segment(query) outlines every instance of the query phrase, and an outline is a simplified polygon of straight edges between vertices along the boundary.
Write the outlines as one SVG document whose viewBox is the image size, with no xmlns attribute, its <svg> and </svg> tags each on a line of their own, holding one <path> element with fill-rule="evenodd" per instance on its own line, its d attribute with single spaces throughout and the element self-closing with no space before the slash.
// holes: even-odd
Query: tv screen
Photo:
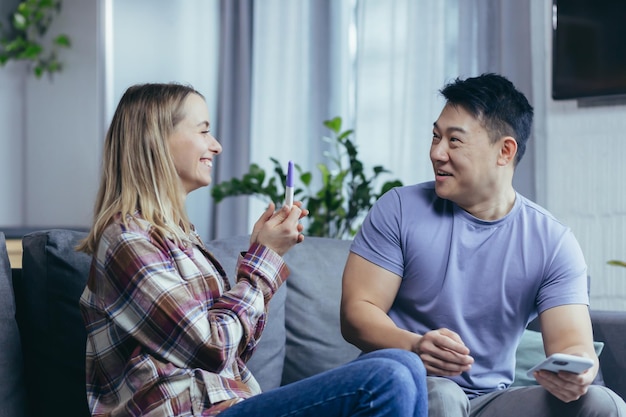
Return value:
<svg viewBox="0 0 626 417">
<path fill-rule="evenodd" d="M 553 0 L 553 57 L 552 96 L 555 100 L 588 97 L 615 96 L 626 95 L 626 0 Z"/>
</svg>

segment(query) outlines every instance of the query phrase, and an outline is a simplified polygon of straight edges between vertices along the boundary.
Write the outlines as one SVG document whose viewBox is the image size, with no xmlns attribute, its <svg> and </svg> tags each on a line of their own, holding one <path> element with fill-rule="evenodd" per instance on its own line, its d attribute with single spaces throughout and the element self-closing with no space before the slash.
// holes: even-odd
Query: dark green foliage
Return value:
<svg viewBox="0 0 626 417">
<path fill-rule="evenodd" d="M 63 34 L 57 36 L 53 39 L 51 48 L 47 52 L 42 42 L 55 15 L 59 13 L 61 6 L 61 0 L 26 0 L 19 3 L 18 7 L 10 17 L 10 23 L 7 29 L 0 24 L 0 67 L 4 65 L 11 60 L 19 60 L 33 62 L 33 72 L 38 79 L 46 72 L 50 74 L 62 71 L 62 64 L 57 55 L 57 48 L 69 48 L 71 44 L 69 37 Z"/>
<path fill-rule="evenodd" d="M 348 238 L 354 236 L 364 216 L 379 197 L 391 188 L 403 185 L 399 180 L 386 181 L 376 193 L 375 184 L 380 174 L 390 172 L 381 166 L 375 166 L 371 175 L 367 176 L 362 163 L 358 158 L 357 148 L 350 139 L 354 130 L 341 131 L 342 118 L 336 117 L 323 123 L 330 130 L 333 136 L 327 139 L 334 147 L 334 154 L 328 153 L 324 155 L 330 160 L 330 166 L 322 163 L 316 165 L 321 175 L 321 184 L 319 190 L 313 192 L 313 175 L 309 172 L 303 172 L 298 164 L 294 164 L 302 187 L 295 186 L 295 200 L 301 200 L 310 213 L 307 219 L 306 235 L 342 238 Z M 251 195 L 272 201 L 279 207 L 283 202 L 286 179 L 282 164 L 274 158 L 270 158 L 274 165 L 273 176 L 268 178 L 264 170 L 254 163 L 250 165 L 249 171 L 240 179 L 235 178 L 213 185 L 212 195 L 217 203 L 228 197 L 242 195 Z"/>
</svg>

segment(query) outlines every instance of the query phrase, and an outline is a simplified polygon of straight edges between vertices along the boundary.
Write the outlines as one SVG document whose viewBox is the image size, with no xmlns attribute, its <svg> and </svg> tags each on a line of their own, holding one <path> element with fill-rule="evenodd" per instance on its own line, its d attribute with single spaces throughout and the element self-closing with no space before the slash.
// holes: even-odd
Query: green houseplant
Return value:
<svg viewBox="0 0 626 417">
<path fill-rule="evenodd" d="M 305 233 L 310 236 L 319 236 L 341 238 L 348 238 L 354 236 L 363 217 L 379 197 L 391 188 L 403 185 L 399 180 L 386 181 L 376 192 L 377 182 L 379 175 L 390 172 L 381 166 L 374 166 L 370 175 L 366 174 L 363 164 L 359 159 L 357 148 L 351 139 L 354 131 L 350 129 L 342 131 L 342 119 L 337 117 L 323 122 L 330 131 L 332 136 L 323 138 L 332 145 L 332 151 L 325 154 L 330 164 L 318 163 L 317 167 L 321 175 L 321 187 L 313 191 L 313 174 L 302 170 L 300 166 L 295 164 L 297 174 L 294 195 L 301 200 L 310 213 L 306 220 Z M 248 172 L 241 178 L 234 178 L 212 186 L 212 195 L 217 204 L 227 197 L 243 195 L 251 195 L 267 201 L 272 201 L 279 207 L 283 202 L 286 179 L 286 174 L 283 169 L 284 164 L 273 158 L 270 158 L 274 166 L 273 173 L 268 174 L 257 164 L 251 164 Z"/>
<path fill-rule="evenodd" d="M 617 266 L 626 267 L 626 262 L 618 260 L 610 260 L 606 262 L 610 265 Z"/>
<path fill-rule="evenodd" d="M 53 74 L 62 70 L 62 64 L 57 55 L 58 48 L 70 48 L 70 38 L 64 34 L 58 35 L 52 39 L 52 45 L 48 46 L 43 44 L 44 38 L 54 17 L 61 10 L 61 0 L 25 0 L 20 2 L 10 17 L 8 27 L 0 26 L 0 66 L 4 66 L 8 62 L 12 60 L 31 62 L 34 75 L 39 78 L 45 73 Z"/>
</svg>

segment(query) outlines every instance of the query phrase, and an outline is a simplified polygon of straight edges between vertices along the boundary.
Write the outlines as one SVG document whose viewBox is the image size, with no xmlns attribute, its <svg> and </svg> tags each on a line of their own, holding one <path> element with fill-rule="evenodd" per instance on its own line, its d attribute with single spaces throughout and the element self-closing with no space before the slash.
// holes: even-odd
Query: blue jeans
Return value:
<svg viewBox="0 0 626 417">
<path fill-rule="evenodd" d="M 351 416 L 426 417 L 428 413 L 426 377 L 426 371 L 419 357 L 414 353 L 398 349 L 385 349 L 366 354 L 349 363 L 336 368 L 291 384 L 271 390 L 240 402 L 221 413 L 219 417 L 235 417 L 252 416 L 275 417 L 287 416 L 336 417 Z"/>
</svg>

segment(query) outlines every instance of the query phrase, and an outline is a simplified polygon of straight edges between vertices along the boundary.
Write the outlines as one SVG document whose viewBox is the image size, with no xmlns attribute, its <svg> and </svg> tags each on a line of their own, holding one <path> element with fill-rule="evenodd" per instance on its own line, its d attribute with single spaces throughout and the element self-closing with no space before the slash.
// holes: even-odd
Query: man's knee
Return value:
<svg viewBox="0 0 626 417">
<path fill-rule="evenodd" d="M 440 416 L 453 416 L 464 417 L 469 415 L 470 404 L 466 394 L 463 391 L 456 383 L 446 378 L 440 377 L 427 377 L 428 393 L 428 401 L 429 415 Z"/>
<path fill-rule="evenodd" d="M 565 416 L 598 417 L 626 417 L 626 404 L 618 395 L 605 387 L 592 385 L 586 394 L 576 401 L 566 403 L 551 394 L 542 387 L 534 386 L 510 388 L 501 392 L 486 395 L 472 400 L 472 416 L 486 417 L 506 415 L 513 416 L 528 416 L 528 410 L 533 410 L 532 415 L 540 417 Z"/>
<path fill-rule="evenodd" d="M 591 385 L 587 393 L 579 400 L 583 409 L 580 415 L 589 416 L 618 417 L 626 417 L 626 404 L 622 398 L 606 387 Z"/>
</svg>

